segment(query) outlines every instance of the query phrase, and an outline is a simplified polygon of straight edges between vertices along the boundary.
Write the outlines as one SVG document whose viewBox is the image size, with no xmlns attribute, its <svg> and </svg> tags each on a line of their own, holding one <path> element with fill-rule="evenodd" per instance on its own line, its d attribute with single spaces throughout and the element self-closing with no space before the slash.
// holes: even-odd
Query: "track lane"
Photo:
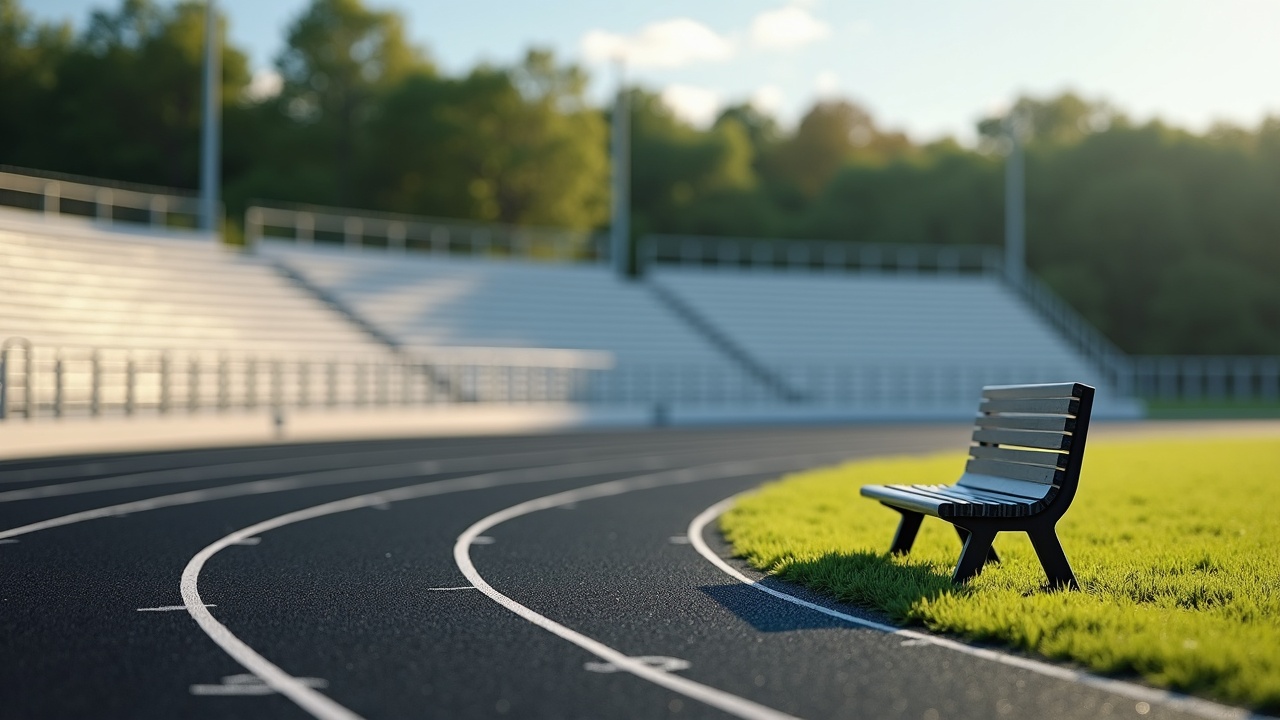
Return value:
<svg viewBox="0 0 1280 720">
<path fill-rule="evenodd" d="M 598 658 L 514 616 L 477 591 L 442 591 L 466 583 L 451 556 L 456 538 L 476 520 L 536 498 L 630 476 L 605 473 L 532 485 L 475 489 L 425 500 L 374 505 L 265 532 L 254 546 L 229 545 L 208 560 L 198 588 L 212 615 L 294 676 L 324 681 L 323 692 L 364 716 L 637 716 L 724 717 L 724 713 L 625 672 L 601 674 L 584 667 Z M 478 568 L 496 589 L 538 612 L 632 656 L 650 654 L 679 656 L 693 664 L 674 675 L 798 716 L 917 717 L 931 708 L 948 717 L 1057 714 L 1136 716 L 1132 700 L 1081 691 L 1073 683 L 1041 684 L 946 658 L 886 635 L 813 620 L 811 612 L 743 598 L 762 594 L 728 578 L 685 545 L 672 544 L 702 508 L 765 479 L 761 476 L 653 489 L 534 512 L 491 529 L 495 543 L 469 547 Z M 59 528 L 0 548 L 0 631 L 22 662 L 0 666 L 0 686 L 22 688 L 15 716 L 307 717 L 283 695 L 192 696 L 191 685 L 213 685 L 243 672 L 181 612 L 137 612 L 137 608 L 180 605 L 175 580 L 194 553 L 241 527 L 353 496 L 353 487 L 336 484 L 178 507 Z M 631 457 L 646 457 L 693 436 L 688 464 L 749 455 L 824 450 L 851 455 L 956 447 L 964 431 L 901 427 L 719 433 L 636 433 Z M 881 667 L 886 657 L 898 667 L 925 667 L 926 686 L 904 684 L 901 672 Z M 370 481 L 360 494 L 422 483 L 417 477 Z M 604 447 L 603 434 L 550 443 L 550 447 Z M 477 449 L 496 455 L 507 445 L 494 438 Z M 968 684 L 976 676 L 987 690 L 974 696 Z M 627 445 L 628 433 L 609 433 L 608 441 Z M 1151 717 L 1176 716 L 1154 706 Z"/>
</svg>

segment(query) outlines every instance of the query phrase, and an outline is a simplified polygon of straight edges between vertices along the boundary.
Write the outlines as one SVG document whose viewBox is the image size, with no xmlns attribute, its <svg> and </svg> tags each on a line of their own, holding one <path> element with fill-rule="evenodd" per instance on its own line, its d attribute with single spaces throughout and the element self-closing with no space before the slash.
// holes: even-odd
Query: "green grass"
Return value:
<svg viewBox="0 0 1280 720">
<path fill-rule="evenodd" d="M 989 567 L 967 586 L 953 587 L 949 577 L 959 554 L 959 540 L 950 524 L 927 517 L 912 553 L 904 558 L 886 554 L 899 515 L 858 494 L 862 484 L 953 482 L 963 469 L 964 453 L 867 461 L 791 475 L 745 498 L 721 518 L 721 528 L 737 553 L 757 568 L 847 602 L 881 611 L 897 622 L 1078 664 L 1104 674 L 1141 676 L 1150 683 L 1269 711 L 1280 710 L 1280 439 L 1093 443 L 1087 452 L 1078 496 L 1057 529 L 1084 592 L 1046 592 L 1042 573 L 1025 534 L 1002 533 L 995 542 L 1003 563 Z"/>
</svg>

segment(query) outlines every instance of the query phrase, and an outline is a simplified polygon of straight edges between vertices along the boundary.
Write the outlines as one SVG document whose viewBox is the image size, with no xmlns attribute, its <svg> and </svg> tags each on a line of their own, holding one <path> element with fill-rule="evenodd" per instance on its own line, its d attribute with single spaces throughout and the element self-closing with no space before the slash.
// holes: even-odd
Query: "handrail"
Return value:
<svg viewBox="0 0 1280 720">
<path fill-rule="evenodd" d="M 640 238 L 639 253 L 641 267 L 646 269 L 660 265 L 711 267 L 797 269 L 841 272 L 848 271 L 930 272 L 945 273 L 977 272 L 989 275 L 1000 271 L 1000 252 L 998 248 L 980 245 L 951 245 L 874 243 L 846 241 L 651 234 Z"/>
<path fill-rule="evenodd" d="M 199 214 L 199 198 L 170 191 L 137 190 L 110 185 L 104 181 L 100 184 L 37 176 L 0 170 L 0 190 L 37 196 L 40 210 L 47 215 L 66 214 L 87 215 L 103 222 L 141 222 L 155 226 L 166 226 L 175 218 L 195 219 Z M 92 205 L 92 212 L 74 212 L 66 204 L 66 200 Z M 139 211 L 127 219 L 117 218 L 119 209 Z"/>
<path fill-rule="evenodd" d="M 245 210 L 245 243 L 252 246 L 264 240 L 291 242 L 306 247 L 322 244 L 349 249 L 385 250 L 391 252 L 420 251 L 443 255 L 466 255 L 564 261 L 607 262 L 608 238 L 588 231 L 483 223 L 418 216 L 310 206 L 287 207 L 254 205 Z"/>
<path fill-rule="evenodd" d="M 1045 283 L 1027 271 L 1021 275 L 1020 281 L 1012 281 L 1006 277 L 1012 288 L 1066 336 L 1068 340 L 1104 373 L 1108 382 L 1124 397 L 1132 394 L 1132 368 L 1130 357 L 1088 321 Z"/>
<path fill-rule="evenodd" d="M 582 394 L 589 375 L 613 368 L 612 355 L 595 351 L 530 348 L 432 348 L 400 353 L 260 355 L 248 352 L 215 352 L 195 350 L 157 350 L 65 346 L 39 347 L 17 337 L 0 344 L 0 420 L 7 419 L 7 391 L 20 376 L 23 389 L 22 417 L 29 419 L 40 416 L 135 414 L 146 410 L 164 414 L 183 409 L 190 411 L 269 408 L 352 407 L 477 402 L 525 403 L 569 400 Z M 23 348 L 25 364 L 19 377 L 9 357 L 14 346 Z"/>
</svg>

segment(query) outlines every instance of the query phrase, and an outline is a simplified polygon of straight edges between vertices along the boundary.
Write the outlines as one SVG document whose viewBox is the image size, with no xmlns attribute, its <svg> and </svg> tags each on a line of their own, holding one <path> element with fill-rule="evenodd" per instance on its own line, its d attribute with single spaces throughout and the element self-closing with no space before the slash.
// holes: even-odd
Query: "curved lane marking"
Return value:
<svg viewBox="0 0 1280 720">
<path fill-rule="evenodd" d="M 710 549 L 703 536 L 706 526 L 721 515 L 742 496 L 753 491 L 748 491 L 727 498 L 709 507 L 691 521 L 686 535 L 698 553 L 726 574 L 755 589 L 781 600 L 866 628 L 902 637 L 913 645 L 933 645 L 1005 665 L 1027 670 L 1052 678 L 1086 685 L 1142 702 L 1162 704 L 1173 709 L 1213 720 L 1237 720 L 1268 717 L 1251 713 L 1247 710 L 1177 693 L 1099 676 L 1031 659 L 967 645 L 953 640 L 872 621 L 811 602 L 767 586 L 746 576 Z"/>
<path fill-rule="evenodd" d="M 82 511 L 0 531 L 0 544 L 12 538 L 40 531 L 107 517 L 122 517 L 134 513 L 243 496 L 283 492 L 313 487 L 397 479 L 406 477 L 455 472 L 492 470 L 522 464 L 532 455 L 556 454 L 569 459 L 589 454 L 585 451 L 544 451 L 423 461 L 380 466 L 348 468 L 287 476 L 164 495 Z M 675 455 L 690 451 L 677 451 L 666 454 Z M 605 446 L 612 449 L 621 446 Z"/>
<path fill-rule="evenodd" d="M 168 485 L 233 478 L 238 475 L 267 474 L 284 470 L 291 476 L 320 469 L 333 470 L 365 466 L 352 464 L 380 458 L 384 459 L 380 465 L 387 465 L 392 460 L 403 462 L 432 460 L 441 461 L 458 461 L 470 458 L 491 456 L 459 455 L 443 458 L 422 458 L 423 451 L 401 449 L 339 453 L 295 458 L 281 458 L 152 470 L 70 482 L 60 482 L 15 490 L 0 491 L 0 503 L 163 485 Z M 534 459 L 539 457 L 568 458 L 590 452 L 613 452 L 633 449 L 628 444 L 614 443 L 595 446 L 585 450 L 539 450 L 505 454 L 500 457 Z M 333 465 L 348 466 L 339 469 Z M 459 468 L 463 470 L 485 468 Z"/>
<path fill-rule="evenodd" d="M 794 720 L 793 716 L 728 692 L 656 668 L 637 657 L 633 657 L 552 620 L 504 595 L 489 585 L 476 569 L 470 557 L 473 541 L 483 533 L 498 525 L 518 517 L 570 503 L 618 495 L 639 490 L 710 480 L 792 470 L 847 456 L 847 452 L 720 463 L 657 473 L 599 484 L 555 494 L 521 503 L 483 518 L 461 534 L 454 545 L 455 562 L 470 582 L 492 600 L 525 620 L 574 644 L 621 670 L 730 714 L 749 720 Z"/>
<path fill-rule="evenodd" d="M 220 551 L 248 538 L 298 522 L 385 503 L 422 498 L 456 492 L 581 477 L 606 473 L 656 469 L 671 463 L 669 459 L 660 457 L 600 460 L 539 468 L 509 470 L 419 484 L 347 498 L 288 513 L 233 532 L 203 549 L 190 560 L 183 572 L 180 584 L 181 596 L 188 612 L 206 634 L 238 663 L 268 686 L 316 717 L 325 720 L 352 720 L 360 716 L 275 665 L 251 648 L 215 619 L 205 606 L 198 589 L 199 576 L 206 562 Z"/>
</svg>

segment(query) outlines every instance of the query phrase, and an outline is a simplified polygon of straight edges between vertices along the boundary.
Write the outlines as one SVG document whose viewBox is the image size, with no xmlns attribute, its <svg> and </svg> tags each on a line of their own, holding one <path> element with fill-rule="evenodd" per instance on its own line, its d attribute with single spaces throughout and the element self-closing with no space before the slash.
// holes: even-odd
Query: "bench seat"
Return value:
<svg viewBox="0 0 1280 720">
<path fill-rule="evenodd" d="M 953 485 L 900 485 L 868 486 L 861 492 L 864 496 L 896 506 L 944 519 L 956 517 L 1028 517 L 1044 509 L 1053 498 L 1054 491 L 1052 487 L 1041 486 L 1040 498 L 991 490 L 984 490 L 966 486 L 963 482 Z"/>
<path fill-rule="evenodd" d="M 986 564 L 1000 561 L 991 545 L 998 531 L 1027 532 L 1052 586 L 1079 588 L 1056 534 L 1055 525 L 1071 503 L 1077 488 L 1095 389 L 1080 382 L 1013 386 L 984 387 L 964 471 L 957 483 L 949 485 L 869 485 L 861 488 L 861 494 L 902 514 L 890 551 L 897 554 L 910 552 L 923 517 L 932 516 L 951 522 L 965 544 L 952 579 L 961 583 L 975 576 Z"/>
</svg>

